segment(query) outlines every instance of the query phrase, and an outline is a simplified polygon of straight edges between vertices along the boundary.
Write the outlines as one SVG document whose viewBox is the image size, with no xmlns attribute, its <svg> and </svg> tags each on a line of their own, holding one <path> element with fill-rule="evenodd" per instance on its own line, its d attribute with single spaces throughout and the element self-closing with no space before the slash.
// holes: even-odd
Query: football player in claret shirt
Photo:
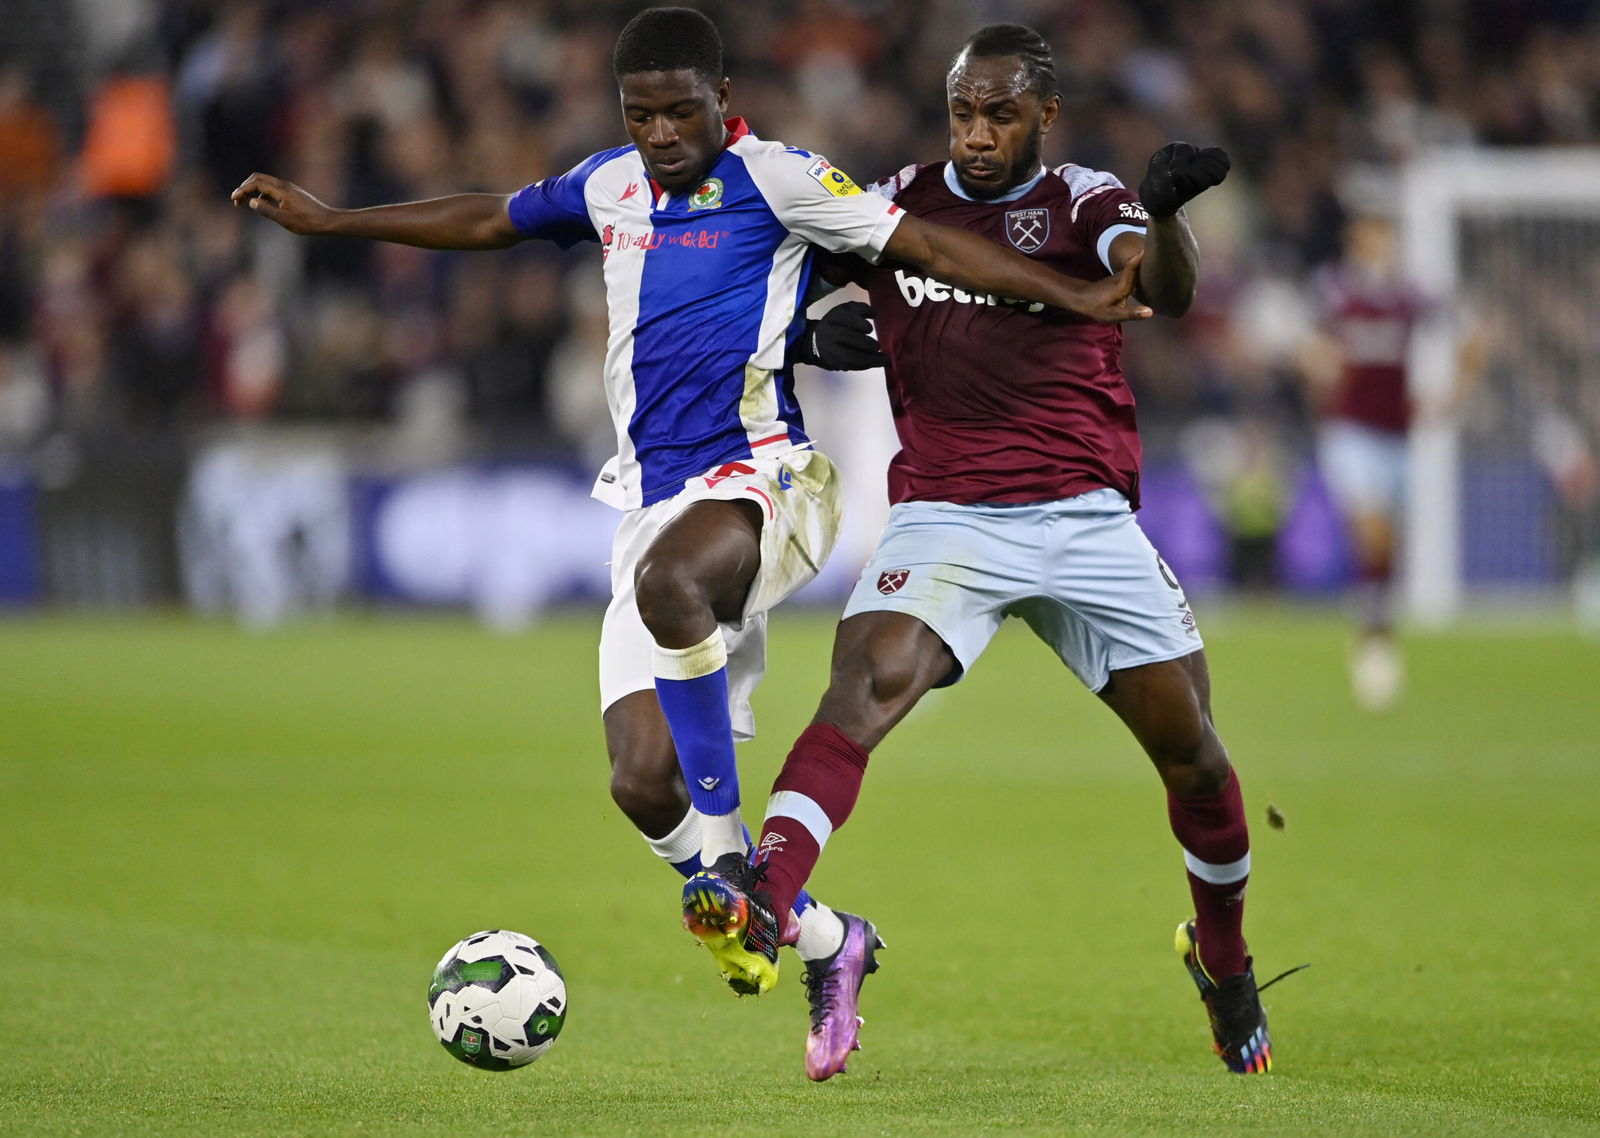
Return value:
<svg viewBox="0 0 1600 1138">
<path fill-rule="evenodd" d="M 1195 910 L 1177 929 L 1178 949 L 1209 1014 L 1217 1052 L 1233 1072 L 1263 1072 L 1270 1066 L 1270 1041 L 1241 927 L 1250 853 L 1240 785 L 1211 720 L 1207 664 L 1196 622 L 1178 582 L 1135 522 L 1141 453 L 1132 395 L 1119 367 L 1123 333 L 988 290 L 953 287 L 890 255 L 855 272 L 871 298 L 901 450 L 889 470 L 890 519 L 837 627 L 829 689 L 775 781 L 753 868 L 736 881 L 699 881 L 699 892 L 749 906 L 755 924 L 787 909 L 828 839 L 851 813 L 871 751 L 930 689 L 958 682 L 1007 617 L 1020 617 L 1127 725 L 1157 767 Z M 1036 31 L 998 24 L 975 33 L 947 72 L 950 161 L 908 168 L 872 188 L 920 217 L 961 227 L 1077 278 L 1108 278 L 1140 258 L 1137 294 L 1160 314 L 1180 317 L 1193 301 L 1198 254 L 1181 206 L 1227 174 L 1224 152 L 1175 142 L 1156 152 L 1136 195 L 1111 175 L 1073 165 L 1045 169 L 1040 144 L 1060 113 L 1051 54 Z M 858 990 L 880 947 L 870 926 L 852 926 L 841 956 L 823 978 L 841 998 Z M 854 1024 L 834 1024 L 842 1039 L 814 1038 L 813 1079 L 839 1071 L 856 1037 Z"/>
<path fill-rule="evenodd" d="M 1360 636 L 1351 656 L 1351 691 L 1363 709 L 1378 711 L 1390 707 L 1402 692 L 1403 668 L 1393 636 L 1393 576 L 1403 519 L 1409 430 L 1414 412 L 1407 367 L 1412 335 L 1433 306 L 1400 273 L 1396 225 L 1384 215 L 1368 211 L 1353 216 L 1346 224 L 1342 259 L 1319 269 L 1314 281 L 1320 334 L 1304 353 L 1311 398 L 1319 414 L 1318 460 L 1322 475 L 1345 523 L 1357 565 Z"/>
<path fill-rule="evenodd" d="M 789 353 L 801 340 L 815 247 L 876 261 L 885 256 L 968 288 L 1023 296 L 1109 322 L 1143 318 L 1151 310 L 1129 299 L 1134 273 L 1086 284 L 962 230 L 921 222 L 882 196 L 865 194 L 823 157 L 756 137 L 741 118 L 725 118 L 730 94 L 718 31 L 704 15 L 682 7 L 640 12 L 619 34 L 613 60 L 630 145 L 602 150 L 567 172 L 506 195 L 477 193 L 355 210 L 332 209 L 292 183 L 259 172 L 244 180 L 231 199 L 296 233 L 363 237 L 437 249 L 496 249 L 532 238 L 600 244 L 610 323 L 604 376 L 619 452 L 600 474 L 594 495 L 624 511 L 614 544 L 611 599 L 600 636 L 600 692 L 614 799 L 658 854 L 687 876 L 725 856 L 743 861 L 749 838 L 740 819 L 734 740 L 755 730 L 748 700 L 764 669 L 766 611 L 813 577 L 833 546 L 839 523 L 839 481 L 829 460 L 810 444 L 793 390 Z M 750 954 L 743 913 L 719 913 L 696 925 L 740 994 L 764 991 L 776 980 L 776 942 L 793 943 L 808 967 L 834 958 L 859 918 L 837 914 L 796 894 L 789 903 L 797 916 Z M 812 1028 L 856 1019 L 854 999 L 824 1003 L 820 984 L 812 1003 Z"/>
</svg>

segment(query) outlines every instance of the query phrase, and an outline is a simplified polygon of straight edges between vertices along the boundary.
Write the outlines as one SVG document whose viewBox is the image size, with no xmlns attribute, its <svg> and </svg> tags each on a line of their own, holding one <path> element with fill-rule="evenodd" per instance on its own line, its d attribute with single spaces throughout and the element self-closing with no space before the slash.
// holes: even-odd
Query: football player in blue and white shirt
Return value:
<svg viewBox="0 0 1600 1138">
<path fill-rule="evenodd" d="M 814 247 L 900 261 L 964 289 L 1044 302 L 1107 323 L 1147 317 L 1151 310 L 1129 300 L 1135 269 L 1089 285 L 1060 275 L 974 233 L 919 221 L 879 195 L 866 195 L 823 157 L 756 137 L 740 118 L 725 118 L 730 92 L 717 30 L 706 17 L 687 8 L 656 8 L 635 17 L 620 34 L 613 59 L 630 146 L 600 151 L 571 170 L 508 195 L 470 194 L 355 210 L 333 209 L 286 180 L 253 173 L 231 198 L 295 233 L 364 237 L 435 249 L 497 249 L 531 238 L 601 244 L 610 318 L 604 379 L 619 451 L 598 477 L 595 495 L 625 511 L 613 546 L 613 594 L 601 635 L 600 682 L 613 797 L 655 851 L 688 877 L 705 865 L 740 873 L 749 845 L 740 816 L 733 741 L 754 734 L 749 698 L 764 669 L 766 612 L 814 576 L 833 546 L 839 523 L 839 478 L 806 435 L 786 356 L 801 334 Z M 686 893 L 685 923 L 710 947 L 735 991 L 759 994 L 776 982 L 776 945 L 745 945 L 746 913 L 700 913 Z M 853 916 L 832 912 L 802 896 L 784 930 L 811 972 L 828 967 Z M 853 1003 L 819 1010 L 825 1018 L 856 1015 Z"/>
</svg>

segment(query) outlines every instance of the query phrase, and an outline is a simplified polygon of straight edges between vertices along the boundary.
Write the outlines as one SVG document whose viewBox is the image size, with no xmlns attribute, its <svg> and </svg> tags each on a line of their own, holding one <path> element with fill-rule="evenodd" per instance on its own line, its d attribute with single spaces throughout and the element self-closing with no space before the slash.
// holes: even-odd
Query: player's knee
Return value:
<svg viewBox="0 0 1600 1138">
<path fill-rule="evenodd" d="M 701 618 L 709 605 L 703 589 L 687 566 L 670 559 L 647 558 L 638 565 L 635 576 L 636 603 L 643 623 L 658 641 L 673 638 L 682 633 L 683 628 Z"/>
<path fill-rule="evenodd" d="M 892 707 L 906 697 L 916 682 L 918 663 L 913 654 L 902 650 L 898 641 L 887 635 L 873 635 L 837 644 L 831 670 L 829 695 L 835 702 L 844 701 L 872 707 Z"/>
<path fill-rule="evenodd" d="M 1168 789 L 1182 797 L 1209 794 L 1221 791 L 1227 782 L 1230 766 L 1226 748 L 1209 724 L 1202 724 L 1197 730 L 1172 734 L 1151 749 L 1151 757 Z"/>
<path fill-rule="evenodd" d="M 879 661 L 863 652 L 847 654 L 834 662 L 829 686 L 819 706 L 818 718 L 833 724 L 846 734 L 869 748 L 877 742 L 902 712 L 902 704 L 911 697 L 911 676 L 907 670 Z"/>
<path fill-rule="evenodd" d="M 869 691 L 874 702 L 881 706 L 894 707 L 904 701 L 916 688 L 919 672 L 918 662 L 914 658 L 892 655 L 884 655 L 868 658 L 865 662 L 864 674 L 859 678 L 863 685 L 863 690 Z"/>
</svg>

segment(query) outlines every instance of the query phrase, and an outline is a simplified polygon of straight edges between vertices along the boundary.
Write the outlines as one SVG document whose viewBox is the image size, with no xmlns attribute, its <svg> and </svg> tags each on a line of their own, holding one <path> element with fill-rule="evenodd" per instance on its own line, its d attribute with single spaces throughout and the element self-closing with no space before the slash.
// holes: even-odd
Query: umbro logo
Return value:
<svg viewBox="0 0 1600 1138">
<path fill-rule="evenodd" d="M 770 852 L 786 844 L 787 838 L 773 831 L 769 831 L 764 834 L 759 846 L 759 852 Z"/>
<path fill-rule="evenodd" d="M 714 790 L 720 783 L 720 778 L 707 776 L 697 780 L 700 786 L 704 789 L 708 791 Z"/>
<path fill-rule="evenodd" d="M 619 202 L 625 201 L 634 196 L 640 188 L 639 183 L 635 182 L 631 182 L 617 200 Z"/>
</svg>

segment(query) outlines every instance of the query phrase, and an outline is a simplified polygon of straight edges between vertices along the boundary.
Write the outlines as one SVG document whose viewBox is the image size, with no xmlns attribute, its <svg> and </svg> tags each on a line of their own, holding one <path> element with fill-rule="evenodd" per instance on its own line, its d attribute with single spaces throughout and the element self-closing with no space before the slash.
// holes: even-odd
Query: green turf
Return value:
<svg viewBox="0 0 1600 1138">
<path fill-rule="evenodd" d="M 734 1001 L 676 921 L 676 885 L 610 805 L 592 687 L 595 616 L 567 617 L 529 635 L 499 638 L 452 619 L 354 619 L 260 635 L 179 619 L 7 618 L 0 628 L 0 1132 L 22 1134 L 973 1134 L 977 1133 L 1594 1134 L 1600 1126 L 1600 836 L 1600 648 L 1556 627 L 1496 627 L 1410 640 L 1411 684 L 1404 706 L 1382 719 L 1356 714 L 1342 685 L 1345 628 L 1331 615 L 1283 610 L 1206 614 L 1219 724 L 1241 770 L 1255 834 L 1249 929 L 1261 972 L 1314 963 L 1269 993 L 1278 1066 L 1270 1078 L 1231 1077 L 1211 1055 L 1203 1013 L 1169 945 L 1188 898 L 1155 778 L 1116 724 L 1019 626 L 1010 626 L 964 685 L 933 698 L 878 751 L 855 819 L 833 840 L 815 883 L 824 900 L 873 915 L 892 946 L 865 994 L 866 1046 L 847 1076 L 813 1087 L 802 1076 L 803 1000 L 792 961 L 777 991 L 760 1001 Z M 569 979 L 572 1012 L 558 1045 L 532 1069 L 496 1075 L 460 1066 L 429 1035 L 423 1001 L 432 965 L 455 939 L 492 925 L 519 929 L 548 943 Z M 824 682 L 831 620 L 791 615 L 777 619 L 759 741 L 745 749 L 747 795 L 756 804 Z M 1261 824 L 1269 800 L 1288 820 L 1281 832 Z"/>
</svg>

